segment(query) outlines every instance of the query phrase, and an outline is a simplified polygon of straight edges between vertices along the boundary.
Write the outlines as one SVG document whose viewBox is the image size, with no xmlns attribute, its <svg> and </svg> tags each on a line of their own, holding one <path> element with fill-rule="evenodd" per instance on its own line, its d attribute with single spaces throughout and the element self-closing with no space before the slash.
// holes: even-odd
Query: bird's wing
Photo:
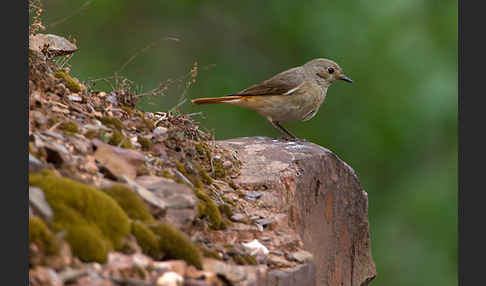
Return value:
<svg viewBox="0 0 486 286">
<path fill-rule="evenodd" d="M 247 96 L 253 96 L 276 95 L 290 95 L 300 87 L 304 82 L 304 71 L 302 67 L 296 67 L 280 73 L 267 80 L 251 86 L 246 89 L 234 95 Z"/>
</svg>

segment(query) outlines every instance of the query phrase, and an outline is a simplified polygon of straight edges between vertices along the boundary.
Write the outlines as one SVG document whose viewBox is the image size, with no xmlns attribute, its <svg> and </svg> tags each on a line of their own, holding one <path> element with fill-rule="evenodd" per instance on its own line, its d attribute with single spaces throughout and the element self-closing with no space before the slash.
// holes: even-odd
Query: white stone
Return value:
<svg viewBox="0 0 486 286">
<path fill-rule="evenodd" d="M 183 283 L 183 277 L 175 272 L 167 272 L 157 279 L 157 281 L 156 285 L 159 286 L 181 286 Z"/>
</svg>

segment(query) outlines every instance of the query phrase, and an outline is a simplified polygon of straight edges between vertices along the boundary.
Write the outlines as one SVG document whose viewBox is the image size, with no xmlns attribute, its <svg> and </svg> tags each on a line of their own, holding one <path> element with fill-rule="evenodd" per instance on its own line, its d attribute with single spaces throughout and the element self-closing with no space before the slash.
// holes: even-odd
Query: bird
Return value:
<svg viewBox="0 0 486 286">
<path fill-rule="evenodd" d="M 192 104 L 216 104 L 223 103 L 248 108 L 254 110 L 268 120 L 270 124 L 282 133 L 283 139 L 290 140 L 300 140 L 280 124 L 284 122 L 308 121 L 316 115 L 326 96 L 328 88 L 337 80 L 342 80 L 350 83 L 354 82 L 345 75 L 340 66 L 335 62 L 329 59 L 323 58 L 315 58 L 300 66 L 294 67 L 279 73 L 268 79 L 253 85 L 237 93 L 219 97 L 196 98 L 192 100 Z"/>
</svg>

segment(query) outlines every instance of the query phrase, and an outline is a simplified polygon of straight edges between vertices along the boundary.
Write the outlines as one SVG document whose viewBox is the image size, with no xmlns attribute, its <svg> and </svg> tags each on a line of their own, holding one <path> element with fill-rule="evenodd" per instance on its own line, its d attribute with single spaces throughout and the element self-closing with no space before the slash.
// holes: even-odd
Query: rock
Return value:
<svg viewBox="0 0 486 286">
<path fill-rule="evenodd" d="M 140 266 L 135 259 L 134 260 L 135 255 L 127 255 L 117 252 L 110 252 L 108 255 L 107 261 L 103 268 L 101 273 L 103 277 L 118 278 L 124 278 L 128 277 L 143 280 L 150 276 L 145 268 Z M 143 254 L 137 254 L 137 256 L 141 256 Z"/>
<path fill-rule="evenodd" d="M 164 178 L 153 176 L 139 176 L 136 180 L 137 183 L 145 188 L 166 204 L 166 214 L 164 218 L 166 220 L 177 227 L 189 226 L 197 215 L 197 199 L 194 193 L 190 188 L 183 184 L 176 183 L 170 180 Z"/>
<path fill-rule="evenodd" d="M 137 174 L 137 169 L 141 168 L 145 163 L 145 158 L 143 153 L 133 150 L 121 148 L 104 143 L 97 139 L 91 140 L 97 149 L 94 154 L 95 159 L 100 162 L 101 165 L 106 168 L 108 177 L 112 177 L 114 179 L 119 179 L 124 175 L 133 180 Z"/>
<path fill-rule="evenodd" d="M 153 134 L 157 136 L 160 136 L 166 134 L 168 130 L 167 128 L 160 126 L 158 127 L 157 127 L 153 130 Z"/>
<path fill-rule="evenodd" d="M 310 252 L 303 250 L 299 250 L 301 251 L 294 252 L 289 255 L 289 259 L 301 263 L 308 262 L 312 262 L 313 258 L 313 256 Z"/>
<path fill-rule="evenodd" d="M 256 239 L 248 243 L 242 243 L 242 244 L 245 248 L 249 250 L 249 251 L 252 256 L 263 255 L 267 255 L 269 252 L 269 250 L 257 240 Z"/>
<path fill-rule="evenodd" d="M 254 191 L 251 191 L 247 193 L 246 196 L 247 197 L 253 199 L 259 199 L 262 195 L 262 193 Z"/>
<path fill-rule="evenodd" d="M 122 176 L 122 181 L 126 182 L 127 185 L 131 188 L 146 202 L 153 208 L 155 207 L 157 210 L 154 214 L 157 218 L 158 214 L 163 215 L 166 211 L 167 207 L 167 203 L 161 198 L 156 195 L 125 175 Z"/>
<path fill-rule="evenodd" d="M 151 265 L 153 269 L 157 271 L 163 273 L 161 272 L 171 271 L 177 273 L 182 276 L 184 276 L 186 272 L 187 264 L 185 261 L 181 260 L 172 260 L 168 261 L 162 261 L 164 262 L 158 261 L 154 261 Z"/>
<path fill-rule="evenodd" d="M 271 284 L 265 284 L 265 274 L 267 270 L 266 266 L 262 265 L 256 266 L 245 266 L 233 265 L 227 264 L 216 259 L 206 258 L 203 262 L 203 270 L 206 271 L 215 273 L 222 276 L 228 280 L 231 284 L 229 285 L 273 285 Z M 300 285 L 299 283 L 294 285 Z"/>
<path fill-rule="evenodd" d="M 242 214 L 236 213 L 231 216 L 231 220 L 237 222 L 242 222 L 240 221 L 244 220 L 245 217 Z"/>
<path fill-rule="evenodd" d="M 31 286 L 62 286 L 63 284 L 62 280 L 58 277 L 57 273 L 52 269 L 46 267 L 38 266 L 37 267 L 29 269 L 29 282 Z"/>
<path fill-rule="evenodd" d="M 157 280 L 156 285 L 159 286 L 182 286 L 184 279 L 183 277 L 175 272 L 170 272 L 172 271 L 164 273 L 161 277 L 160 276 Z"/>
<path fill-rule="evenodd" d="M 29 49 L 41 53 L 45 52 L 50 56 L 54 57 L 66 55 L 73 53 L 77 50 L 77 47 L 65 38 L 56 35 L 50 34 L 42 34 L 37 34 L 29 36 Z"/>
<path fill-rule="evenodd" d="M 43 165 L 41 161 L 40 161 L 29 153 L 29 172 L 38 172 L 42 170 L 43 169 Z"/>
<path fill-rule="evenodd" d="M 279 230 L 292 229 L 298 233 L 303 243 L 303 248 L 313 254 L 314 269 L 312 263 L 305 264 L 310 270 L 298 285 L 312 285 L 301 283 L 313 275 L 317 275 L 318 285 L 367 285 L 376 275 L 375 265 L 371 255 L 370 244 L 369 224 L 367 216 L 368 206 L 367 193 L 363 190 L 353 169 L 330 151 L 313 143 L 276 140 L 264 137 L 228 139 L 215 142 L 221 147 L 236 152 L 242 164 L 240 175 L 232 180 L 242 188 L 251 191 L 260 191 L 269 197 L 273 195 L 274 199 L 265 199 L 268 209 L 274 213 L 288 215 L 277 222 Z M 276 244 L 297 239 L 295 235 L 279 235 L 271 242 Z M 281 273 L 271 278 L 275 281 L 290 274 Z M 297 285 L 293 283 L 276 285 Z"/>
<path fill-rule="evenodd" d="M 76 102 L 82 102 L 82 98 L 76 93 L 71 93 L 73 94 L 68 95 L 68 99 L 71 101 Z"/>
<path fill-rule="evenodd" d="M 29 186 L 29 202 L 30 204 L 39 215 L 47 220 L 52 220 L 53 216 L 53 212 L 50 206 L 45 198 L 44 193 L 40 188 L 32 186 Z"/>
<path fill-rule="evenodd" d="M 328 284 L 322 281 L 317 283 L 315 279 L 316 275 L 316 265 L 309 263 L 292 268 L 276 270 L 270 271 L 267 276 L 267 285 L 282 286 L 305 285 L 327 285 L 331 286 L 338 285 L 346 285 L 341 283 L 337 284 Z"/>
</svg>

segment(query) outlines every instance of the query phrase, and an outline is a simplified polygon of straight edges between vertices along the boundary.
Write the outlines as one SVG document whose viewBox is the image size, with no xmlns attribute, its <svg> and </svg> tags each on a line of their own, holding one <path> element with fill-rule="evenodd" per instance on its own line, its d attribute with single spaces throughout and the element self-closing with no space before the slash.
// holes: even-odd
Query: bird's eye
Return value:
<svg viewBox="0 0 486 286">
<path fill-rule="evenodd" d="M 328 69 L 329 74 L 332 74 L 334 72 L 334 68 L 331 67 L 329 68 Z"/>
</svg>

